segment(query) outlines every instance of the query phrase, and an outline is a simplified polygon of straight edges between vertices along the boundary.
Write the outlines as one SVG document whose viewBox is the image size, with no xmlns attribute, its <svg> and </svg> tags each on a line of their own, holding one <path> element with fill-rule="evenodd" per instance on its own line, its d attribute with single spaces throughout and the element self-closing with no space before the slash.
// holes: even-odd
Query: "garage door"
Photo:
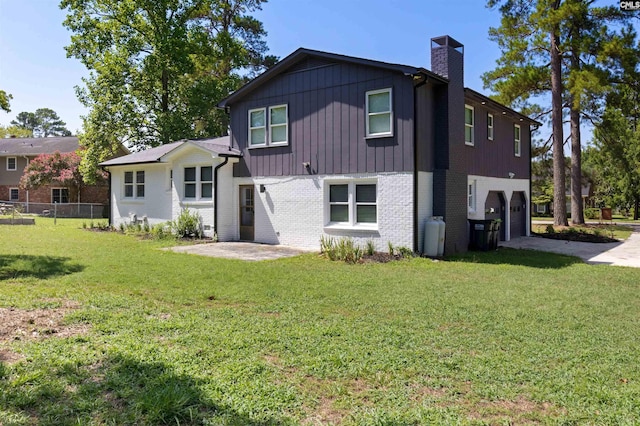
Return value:
<svg viewBox="0 0 640 426">
<path fill-rule="evenodd" d="M 485 203 L 485 219 L 492 220 L 501 219 L 500 238 L 499 236 L 500 241 L 505 241 L 505 199 L 504 195 L 500 192 L 494 191 L 490 191 L 487 196 Z"/>
<path fill-rule="evenodd" d="M 510 201 L 510 230 L 511 238 L 513 238 L 526 235 L 526 204 L 525 197 L 523 192 L 514 192 Z"/>
</svg>

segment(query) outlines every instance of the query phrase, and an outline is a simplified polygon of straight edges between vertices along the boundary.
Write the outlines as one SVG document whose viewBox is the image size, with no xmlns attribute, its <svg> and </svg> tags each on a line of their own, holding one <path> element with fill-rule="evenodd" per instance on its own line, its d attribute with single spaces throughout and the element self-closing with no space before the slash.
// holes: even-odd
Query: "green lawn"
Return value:
<svg viewBox="0 0 640 426">
<path fill-rule="evenodd" d="M 82 221 L 37 219 L 37 226 L 0 226 L 0 323 L 21 315 L 66 314 L 62 323 L 27 322 L 22 334 L 8 338 L 0 333 L 0 362 L 0 424 L 98 425 L 117 424 L 295 425 L 544 424 L 636 424 L 640 407 L 640 269 L 586 265 L 571 257 L 503 249 L 496 253 L 473 253 L 447 262 L 416 259 L 386 264 L 350 265 L 328 261 L 313 254 L 282 260 L 253 263 L 200 257 L 158 250 L 164 243 L 110 233 L 91 232 L 79 229 Z"/>
</svg>

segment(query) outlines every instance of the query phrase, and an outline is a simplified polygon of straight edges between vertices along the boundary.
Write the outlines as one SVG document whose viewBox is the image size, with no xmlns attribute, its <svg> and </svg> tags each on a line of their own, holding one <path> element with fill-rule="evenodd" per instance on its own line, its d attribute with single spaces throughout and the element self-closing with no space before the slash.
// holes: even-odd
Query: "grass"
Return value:
<svg viewBox="0 0 640 426">
<path fill-rule="evenodd" d="M 3 340 L 0 332 L 0 360 L 13 352 L 15 360 L 0 362 L 0 425 L 134 424 L 295 425 L 300 424 L 387 425 L 450 424 L 635 424 L 640 407 L 640 269 L 586 265 L 569 256 L 503 249 L 489 253 L 472 253 L 442 262 L 416 258 L 387 264 L 348 265 L 311 254 L 283 260 L 250 263 L 194 256 L 158 250 L 168 242 L 135 239 L 131 236 L 80 230 L 82 221 L 38 219 L 36 226 L 0 227 L 0 308 L 8 315 L 66 311 L 63 322 L 37 330 L 39 321 L 26 320 L 25 336 Z"/>
<path fill-rule="evenodd" d="M 587 224 L 583 225 L 572 225 L 567 227 L 561 226 L 554 226 L 555 232 L 558 233 L 568 233 L 572 232 L 588 234 L 612 238 L 620 240 L 625 240 L 630 236 L 633 231 L 629 226 L 622 225 L 592 224 Z M 547 233 L 548 224 L 532 224 L 532 232 L 540 234 Z"/>
</svg>

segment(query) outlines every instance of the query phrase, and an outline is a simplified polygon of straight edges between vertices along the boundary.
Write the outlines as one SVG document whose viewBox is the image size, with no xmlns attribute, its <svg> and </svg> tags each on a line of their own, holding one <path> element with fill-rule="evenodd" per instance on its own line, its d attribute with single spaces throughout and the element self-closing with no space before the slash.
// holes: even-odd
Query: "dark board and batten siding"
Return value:
<svg viewBox="0 0 640 426">
<path fill-rule="evenodd" d="M 231 107 L 232 138 L 234 146 L 243 152 L 243 157 L 234 171 L 234 176 L 279 176 L 308 174 L 302 163 L 309 162 L 313 174 L 338 174 L 413 171 L 413 87 L 411 77 L 381 69 L 346 63 L 308 63 L 298 65 L 268 82 Z M 287 103 L 289 118 L 289 146 L 248 149 L 248 110 Z M 394 137 L 365 139 L 365 95 L 368 90 L 393 88 Z"/>
<path fill-rule="evenodd" d="M 490 110 L 483 105 L 466 100 L 466 103 L 474 107 L 474 146 L 465 146 L 464 166 L 470 175 L 474 175 L 504 178 L 508 177 L 509 172 L 515 173 L 515 179 L 529 179 L 530 145 L 529 122 L 517 120 L 508 115 L 503 115 L 500 111 Z M 514 146 L 514 124 L 519 124 L 521 128 L 521 157 L 515 157 Z M 487 140 L 487 113 L 492 113 L 494 117 L 494 140 Z"/>
</svg>

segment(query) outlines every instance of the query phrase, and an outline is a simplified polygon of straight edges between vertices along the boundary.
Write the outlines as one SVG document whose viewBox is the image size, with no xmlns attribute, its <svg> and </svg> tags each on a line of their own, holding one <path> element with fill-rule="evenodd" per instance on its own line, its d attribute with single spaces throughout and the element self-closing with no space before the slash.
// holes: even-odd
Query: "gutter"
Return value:
<svg viewBox="0 0 640 426">
<path fill-rule="evenodd" d="M 413 170 L 413 244 L 413 252 L 420 252 L 419 243 L 419 228 L 418 197 L 418 185 L 419 181 L 418 176 L 419 171 L 418 168 L 419 161 L 418 156 L 418 128 L 417 105 L 417 89 L 428 82 L 426 75 L 423 80 L 413 86 L 413 110 L 414 108 L 413 117 L 414 121 L 413 125 L 414 151 L 413 155 L 414 159 Z"/>
<path fill-rule="evenodd" d="M 529 163 L 528 167 L 529 175 L 529 198 L 527 207 L 529 211 L 529 236 L 531 236 L 532 230 L 532 210 L 533 206 L 532 197 L 532 180 L 531 176 L 532 170 L 532 162 L 533 160 L 532 155 L 533 133 L 535 131 L 537 131 L 541 124 L 536 122 L 535 124 L 531 125 L 529 130 L 530 136 L 529 145 L 528 143 L 529 149 Z"/>
<path fill-rule="evenodd" d="M 218 236 L 218 208 L 217 210 L 218 202 L 218 172 L 220 168 L 227 164 L 229 160 L 229 156 L 221 154 L 218 156 L 225 159 L 221 164 L 217 165 L 214 169 L 214 201 L 213 205 L 214 211 L 214 224 L 213 235 Z"/>
</svg>

